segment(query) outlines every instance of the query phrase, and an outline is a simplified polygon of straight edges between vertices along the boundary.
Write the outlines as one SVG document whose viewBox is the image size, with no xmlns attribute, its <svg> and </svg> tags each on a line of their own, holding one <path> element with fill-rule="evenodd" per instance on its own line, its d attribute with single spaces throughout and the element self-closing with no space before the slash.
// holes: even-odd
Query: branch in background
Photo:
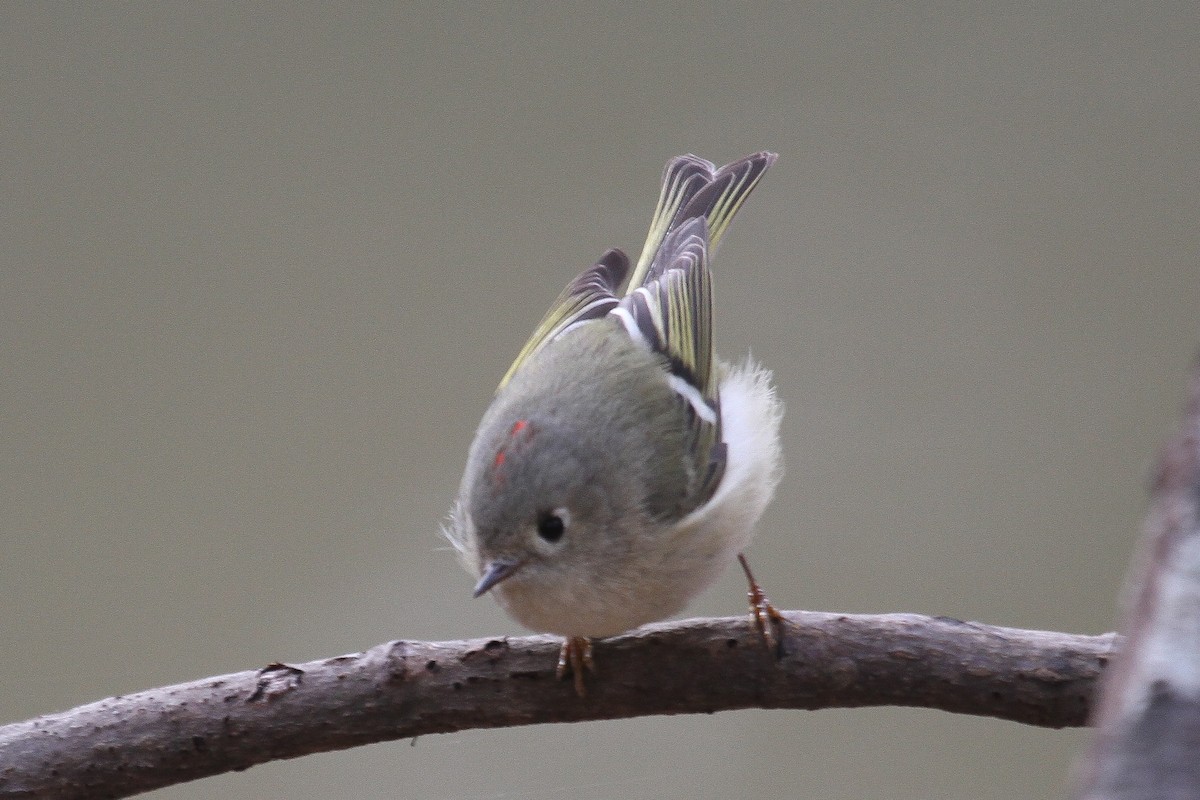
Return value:
<svg viewBox="0 0 1200 800">
<path fill-rule="evenodd" d="M 1127 623 L 1128 647 L 1105 682 L 1097 712 L 1098 737 L 1082 765 L 1079 797 L 1089 800 L 1196 797 L 1200 789 L 1200 645 L 1200 359 L 1193 370 L 1183 425 L 1163 449 L 1153 481 L 1152 500 L 1133 574 Z"/>
<path fill-rule="evenodd" d="M 469 729 L 751 708 L 807 709 L 893 705 L 926 707 L 1053 727 L 1084 724 L 1097 677 L 1118 642 L 1115 634 L 1088 636 L 1012 629 L 909 614 L 851 615 L 788 611 L 779 660 L 766 650 L 748 618 L 703 619 L 653 625 L 597 644 L 588 698 L 577 698 L 571 684 L 553 678 L 560 641 L 548 636 L 435 643 L 396 641 L 356 654 L 291 666 L 279 665 L 118 697 L 0 728 L 0 797 L 119 797 L 276 760 L 390 740 Z"/>
</svg>

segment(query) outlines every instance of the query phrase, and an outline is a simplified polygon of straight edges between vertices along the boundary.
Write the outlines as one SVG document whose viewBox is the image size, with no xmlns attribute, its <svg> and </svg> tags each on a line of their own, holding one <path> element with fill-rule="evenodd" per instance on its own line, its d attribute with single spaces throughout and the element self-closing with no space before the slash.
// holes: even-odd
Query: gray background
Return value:
<svg viewBox="0 0 1200 800">
<path fill-rule="evenodd" d="M 13 720 L 159 684 L 357 650 L 394 637 L 445 639 L 521 632 L 488 601 L 469 600 L 470 580 L 437 537 L 473 430 L 496 381 L 559 288 L 607 247 L 640 245 L 665 158 L 688 150 L 722 162 L 765 147 L 783 154 L 733 228 L 716 266 L 718 344 L 727 357 L 752 351 L 774 370 L 788 410 L 783 433 L 789 470 L 750 555 L 778 605 L 828 610 L 922 612 L 1024 627 L 1100 632 L 1113 626 L 1114 601 L 1142 515 L 1147 466 L 1175 419 L 1197 338 L 1199 29 L 1193 3 L 1068 9 L 790 5 L 751 8 L 600 4 L 575 9 L 521 4 L 431 9 L 379 6 L 300 11 L 214 5 L 5 4 L 0 11 L 3 119 L 3 262 L 0 280 L 0 502 L 2 506 L 0 720 Z M 700 798 L 721 797 L 1056 798 L 1085 735 L 928 711 L 751 712 L 440 735 L 270 765 L 158 793 L 157 797 Z M 744 588 L 732 571 L 690 613 L 741 613 Z"/>
</svg>

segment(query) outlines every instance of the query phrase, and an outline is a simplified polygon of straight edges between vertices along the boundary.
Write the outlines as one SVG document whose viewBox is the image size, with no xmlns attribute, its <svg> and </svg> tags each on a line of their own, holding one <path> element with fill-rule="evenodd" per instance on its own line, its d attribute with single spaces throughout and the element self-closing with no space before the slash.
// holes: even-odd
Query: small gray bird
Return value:
<svg viewBox="0 0 1200 800">
<path fill-rule="evenodd" d="M 504 377 L 471 445 L 458 497 L 444 531 L 469 571 L 478 577 L 474 596 L 490 591 L 507 613 L 528 628 L 565 636 L 558 675 L 573 671 L 577 692 L 584 694 L 583 668 L 592 668 L 590 639 L 614 635 L 675 614 L 716 579 L 750 542 L 755 526 L 782 476 L 779 432 L 782 410 L 771 384 L 771 373 L 748 359 L 737 367 L 718 361 L 713 351 L 710 259 L 731 220 L 777 155 L 762 151 L 720 168 L 689 154 L 669 160 L 647 239 L 635 268 L 621 250 L 610 250 L 564 289 Z M 754 581 L 744 560 L 756 622 L 769 643 L 768 623 L 780 620 Z"/>
</svg>

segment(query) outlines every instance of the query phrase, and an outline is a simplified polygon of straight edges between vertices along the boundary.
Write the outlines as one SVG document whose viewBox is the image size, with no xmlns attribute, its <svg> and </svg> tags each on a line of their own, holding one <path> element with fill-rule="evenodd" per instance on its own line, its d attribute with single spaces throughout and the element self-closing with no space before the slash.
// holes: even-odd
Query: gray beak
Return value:
<svg viewBox="0 0 1200 800">
<path fill-rule="evenodd" d="M 507 559 L 496 559 L 486 565 L 483 574 L 473 590 L 473 597 L 477 598 L 499 583 L 512 575 L 519 569 L 523 562 Z"/>
</svg>

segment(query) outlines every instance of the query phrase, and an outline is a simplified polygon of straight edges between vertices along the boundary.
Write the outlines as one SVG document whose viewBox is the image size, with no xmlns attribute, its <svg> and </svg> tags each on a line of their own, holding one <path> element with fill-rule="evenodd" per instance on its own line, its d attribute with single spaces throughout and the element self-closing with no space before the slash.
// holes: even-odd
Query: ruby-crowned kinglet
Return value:
<svg viewBox="0 0 1200 800">
<path fill-rule="evenodd" d="M 566 637 L 558 673 L 573 669 L 577 691 L 583 694 L 583 666 L 590 666 L 590 638 L 614 635 L 675 614 L 718 577 L 751 540 L 754 527 L 781 478 L 779 431 L 782 412 L 766 370 L 749 360 L 735 367 L 716 360 L 712 345 L 712 298 L 709 259 L 738 209 L 777 156 L 763 151 L 720 168 L 689 154 L 668 161 L 650 230 L 636 268 L 621 250 L 611 250 L 564 289 L 502 380 L 471 445 L 459 494 L 445 531 L 469 571 L 478 576 L 475 597 L 489 591 L 510 615 L 529 628 Z M 775 614 L 760 593 L 757 611 Z"/>
</svg>

